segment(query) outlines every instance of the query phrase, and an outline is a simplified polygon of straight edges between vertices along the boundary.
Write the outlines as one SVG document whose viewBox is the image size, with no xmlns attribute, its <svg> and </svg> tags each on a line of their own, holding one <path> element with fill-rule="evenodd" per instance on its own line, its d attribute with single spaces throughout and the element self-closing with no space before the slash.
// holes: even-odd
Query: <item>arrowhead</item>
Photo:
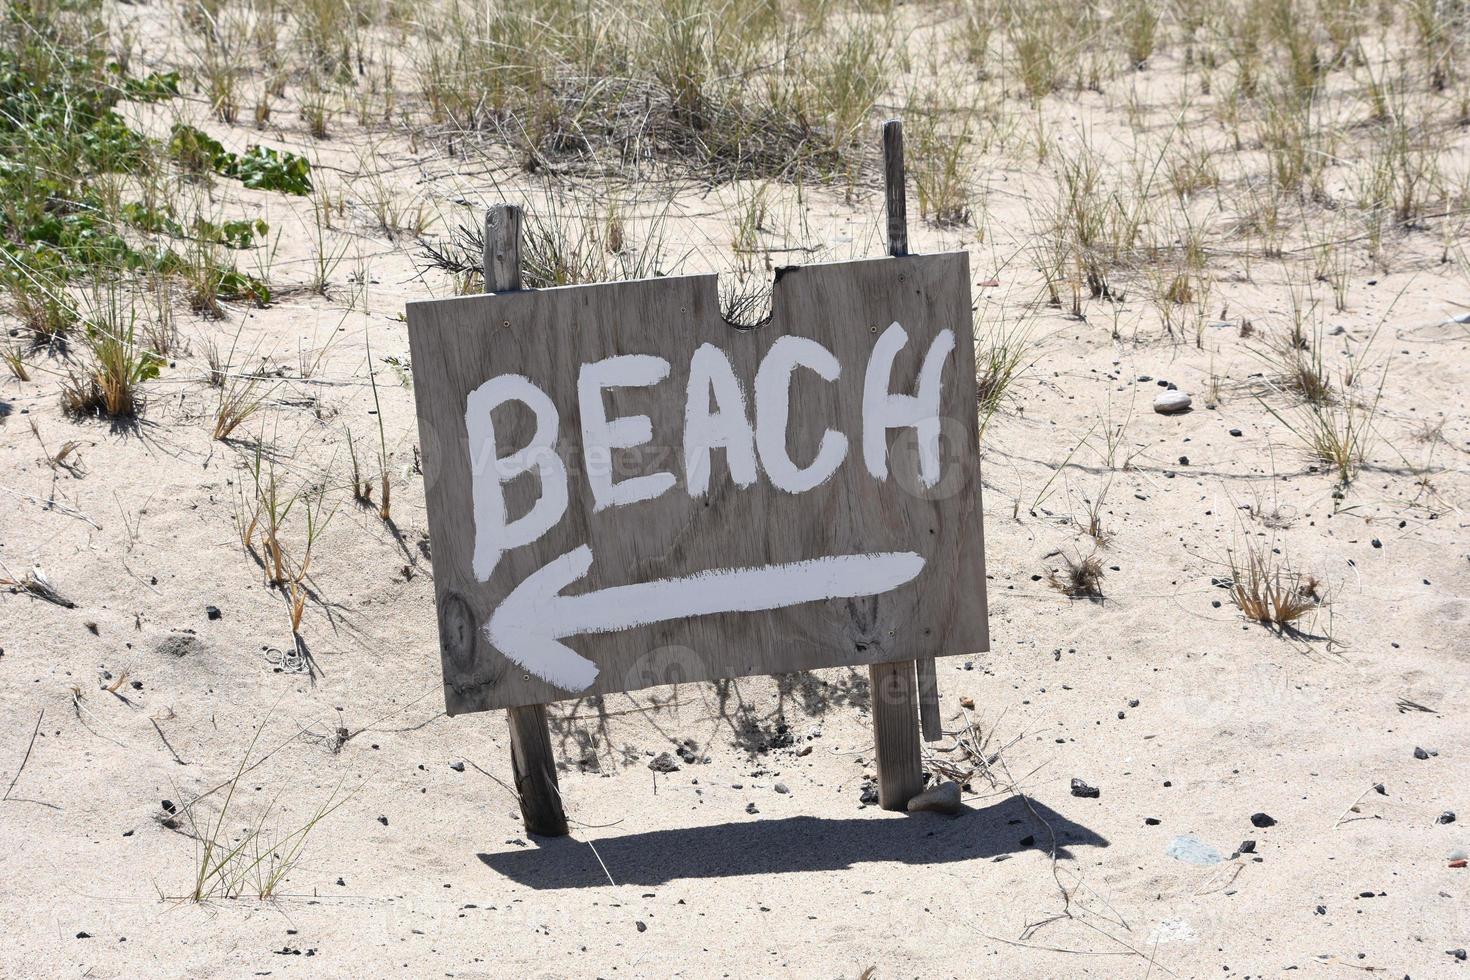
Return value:
<svg viewBox="0 0 1470 980">
<path fill-rule="evenodd" d="M 597 677 L 600 668 L 559 641 L 556 629 L 559 618 L 557 608 L 560 591 L 587 574 L 593 560 L 590 547 L 583 545 L 550 562 L 518 584 L 493 612 L 482 630 L 490 643 L 506 657 L 530 673 L 558 687 L 574 692 L 586 689 Z"/>
</svg>

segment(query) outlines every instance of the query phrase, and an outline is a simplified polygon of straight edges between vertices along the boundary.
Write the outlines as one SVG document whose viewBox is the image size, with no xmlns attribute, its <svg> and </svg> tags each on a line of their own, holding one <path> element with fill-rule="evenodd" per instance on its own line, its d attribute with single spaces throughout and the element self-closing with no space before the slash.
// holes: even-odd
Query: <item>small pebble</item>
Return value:
<svg viewBox="0 0 1470 980">
<path fill-rule="evenodd" d="M 1251 824 L 1260 829 L 1268 828 L 1275 825 L 1277 821 L 1264 812 L 1257 812 L 1250 817 Z"/>
<path fill-rule="evenodd" d="M 1100 789 L 1092 786 L 1080 779 L 1075 777 L 1071 779 L 1070 787 L 1071 795 L 1082 798 L 1100 798 Z"/>
<path fill-rule="evenodd" d="M 1154 399 L 1153 406 L 1156 413 L 1166 415 L 1178 414 L 1190 410 L 1192 401 L 1189 395 L 1183 392 L 1175 390 L 1165 390 Z"/>
<path fill-rule="evenodd" d="M 668 752 L 662 752 L 648 763 L 648 768 L 656 772 L 671 773 L 677 771 L 681 768 L 679 764 L 675 759 L 673 755 Z"/>
<path fill-rule="evenodd" d="M 944 781 L 920 793 L 909 800 L 907 806 L 908 812 L 935 812 L 953 815 L 960 813 L 962 809 L 961 800 L 961 791 L 958 783 L 951 781 Z"/>
</svg>

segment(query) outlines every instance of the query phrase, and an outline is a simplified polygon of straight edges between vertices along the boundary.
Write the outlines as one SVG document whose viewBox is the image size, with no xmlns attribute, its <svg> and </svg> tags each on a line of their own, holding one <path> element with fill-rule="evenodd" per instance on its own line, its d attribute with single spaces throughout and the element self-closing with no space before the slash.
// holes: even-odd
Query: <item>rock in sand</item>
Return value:
<svg viewBox="0 0 1470 980">
<path fill-rule="evenodd" d="M 955 781 L 944 781 L 922 792 L 909 800 L 907 806 L 908 812 L 934 812 L 955 815 L 961 812 L 961 789 Z"/>
<path fill-rule="evenodd" d="M 1166 415 L 1182 413 L 1190 409 L 1192 401 L 1190 396 L 1182 391 L 1174 390 L 1165 390 L 1154 399 L 1153 406 L 1157 413 Z"/>
</svg>

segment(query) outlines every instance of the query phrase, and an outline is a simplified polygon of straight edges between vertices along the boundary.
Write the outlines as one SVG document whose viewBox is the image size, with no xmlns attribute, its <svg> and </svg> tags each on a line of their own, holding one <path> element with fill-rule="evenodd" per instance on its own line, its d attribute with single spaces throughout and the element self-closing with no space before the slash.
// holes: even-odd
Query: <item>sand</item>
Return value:
<svg viewBox="0 0 1470 980">
<path fill-rule="evenodd" d="M 1266 406 L 1290 415 L 1289 402 L 1263 389 L 1265 337 L 1289 323 L 1290 293 L 1281 269 L 1223 251 L 1211 262 L 1224 323 L 1181 341 L 1164 337 L 1146 299 L 1125 300 L 1120 337 L 1110 303 L 1090 302 L 1083 320 L 1039 302 L 1027 207 L 1042 168 L 999 160 L 979 178 L 990 191 L 985 235 L 911 221 L 914 250 L 967 247 L 987 323 L 1029 316 L 1034 361 L 987 430 L 983 455 L 992 651 L 939 661 L 942 712 L 950 732 L 978 732 L 999 756 L 969 783 L 961 816 L 891 814 L 860 802 L 873 757 L 865 670 L 663 688 L 552 709 L 570 839 L 528 839 L 511 792 L 506 723 L 500 713 L 444 716 L 422 482 L 414 470 L 413 398 L 393 364 L 407 364 L 404 302 L 453 292 L 409 238 L 390 239 L 354 204 L 340 220 L 343 258 L 326 297 L 304 289 L 312 259 L 306 203 L 219 182 L 230 208 L 260 208 L 283 234 L 271 275 L 279 296 L 266 310 L 231 306 L 223 323 L 179 313 L 187 349 L 146 388 L 147 409 L 135 424 L 72 420 L 60 413 L 55 360 L 31 382 L 0 382 L 0 558 L 16 578 L 38 566 L 71 606 L 0 592 L 0 910 L 0 974 L 7 976 L 769 976 L 1214 977 L 1457 975 L 1468 968 L 1449 951 L 1470 945 L 1469 870 L 1449 865 L 1470 842 L 1470 691 L 1469 326 L 1445 321 L 1466 309 L 1466 283 L 1427 231 L 1404 236 L 1389 270 L 1355 263 L 1343 312 L 1319 296 L 1323 351 L 1335 371 L 1356 350 L 1383 386 L 1365 466 L 1345 492 Z M 366 365 L 369 338 L 393 480 L 391 524 L 344 496 L 315 550 L 301 635 L 312 669 L 301 671 L 284 598 L 240 544 L 234 502 L 257 438 L 291 484 L 346 478 L 345 429 L 376 453 L 378 423 Z M 437 233 L 500 197 L 538 204 L 530 178 L 492 158 L 500 191 L 441 144 L 364 136 L 347 120 L 319 153 L 318 172 L 354 201 L 359 152 L 447 215 Z M 182 805 L 209 831 L 243 757 L 248 759 L 219 836 L 291 834 L 333 800 L 271 897 L 191 897 L 201 853 Z M 1318 578 L 1327 603 L 1291 637 L 1246 620 L 1217 583 L 1249 540 Z M 812 260 L 881 254 L 881 194 L 869 180 L 855 192 L 809 187 L 799 223 L 785 202 L 769 246 L 813 246 Z M 688 273 L 725 267 L 733 190 L 683 186 L 664 204 L 645 192 L 636 215 L 666 214 L 667 249 Z M 267 404 L 234 445 L 210 441 L 216 392 L 203 382 L 206 336 L 227 346 L 238 330 L 236 366 L 261 361 L 272 373 Z M 1095 551 L 1105 566 L 1101 601 L 1070 599 L 1048 585 L 1047 572 Z M 236 149 L 255 139 L 298 149 L 310 143 L 294 118 L 264 135 L 203 120 L 198 123 Z M 1167 418 L 1150 409 L 1163 380 L 1193 395 L 1192 411 Z M 1167 853 L 1183 834 L 1213 846 L 1221 860 L 1201 867 Z M 657 775 L 647 762 L 684 744 L 694 761 Z M 1103 546 L 1085 533 L 1088 503 L 1102 494 Z M 68 439 L 81 442 L 62 467 L 44 459 Z M 1100 789 L 1097 799 L 1072 796 L 1073 777 Z"/>
</svg>

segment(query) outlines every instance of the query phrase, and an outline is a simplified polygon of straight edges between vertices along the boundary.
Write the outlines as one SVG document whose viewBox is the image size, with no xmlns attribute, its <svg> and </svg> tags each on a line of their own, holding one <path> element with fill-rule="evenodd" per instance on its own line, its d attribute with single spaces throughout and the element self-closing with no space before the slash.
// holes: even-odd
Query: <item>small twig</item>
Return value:
<svg viewBox="0 0 1470 980">
<path fill-rule="evenodd" d="M 593 843 L 589 839 L 587 842 L 589 847 L 598 861 L 609 881 L 610 885 L 616 888 L 617 884 Z M 560 803 L 565 804 L 560 795 L 559 789 L 554 782 L 551 784 L 553 790 L 557 795 Z"/>
<path fill-rule="evenodd" d="M 1362 792 L 1342 813 L 1333 824 L 1332 829 L 1335 830 L 1341 825 L 1349 813 L 1353 811 L 1358 805 L 1369 793 L 1373 791 L 1374 787 L 1370 785 L 1370 787 Z"/>
<path fill-rule="evenodd" d="M 16 784 L 27 763 L 33 748 L 44 714 L 44 707 L 40 711 L 24 756 L 5 793 L 2 801 L 9 801 L 11 792 Z"/>
<path fill-rule="evenodd" d="M 498 777 L 484 769 L 470 759 L 466 758 L 466 762 L 482 774 L 490 778 L 508 792 L 519 803 L 520 799 L 520 795 L 510 786 Z"/>
<path fill-rule="evenodd" d="M 179 765 L 188 765 L 185 761 L 181 759 L 167 738 L 156 720 L 149 718 L 150 721 L 157 732 L 162 742 Z"/>
</svg>

